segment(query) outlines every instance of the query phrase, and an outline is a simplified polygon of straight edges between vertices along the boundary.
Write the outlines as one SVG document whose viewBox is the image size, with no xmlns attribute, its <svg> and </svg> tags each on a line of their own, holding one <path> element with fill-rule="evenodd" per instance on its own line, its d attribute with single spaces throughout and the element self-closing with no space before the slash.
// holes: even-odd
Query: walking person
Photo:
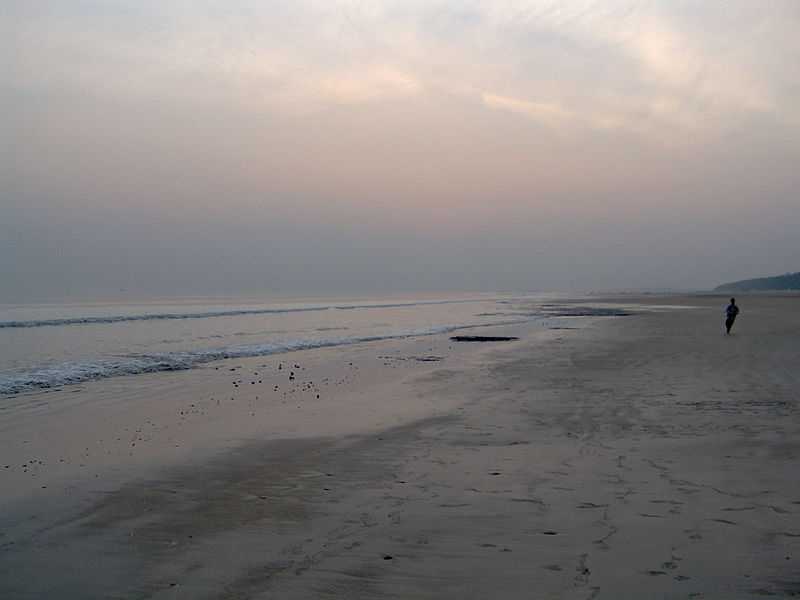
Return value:
<svg viewBox="0 0 800 600">
<path fill-rule="evenodd" d="M 731 298 L 730 303 L 726 308 L 726 319 L 725 323 L 726 331 L 726 335 L 729 335 L 732 327 L 739 312 L 739 308 L 735 302 L 735 298 Z"/>
</svg>

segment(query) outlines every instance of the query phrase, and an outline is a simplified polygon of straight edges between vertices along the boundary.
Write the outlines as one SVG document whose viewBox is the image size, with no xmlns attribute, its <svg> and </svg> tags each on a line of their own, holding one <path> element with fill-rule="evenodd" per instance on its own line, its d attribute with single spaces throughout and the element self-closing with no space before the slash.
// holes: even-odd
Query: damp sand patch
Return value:
<svg viewBox="0 0 800 600">
<path fill-rule="evenodd" d="M 570 307 L 550 305 L 546 305 L 542 307 L 545 314 L 549 317 L 619 317 L 630 316 L 634 314 L 632 311 L 628 310 L 614 308 L 594 307 Z"/>
<path fill-rule="evenodd" d="M 519 339 L 518 337 L 506 336 L 451 336 L 450 340 L 458 342 L 501 342 L 514 341 Z"/>
</svg>

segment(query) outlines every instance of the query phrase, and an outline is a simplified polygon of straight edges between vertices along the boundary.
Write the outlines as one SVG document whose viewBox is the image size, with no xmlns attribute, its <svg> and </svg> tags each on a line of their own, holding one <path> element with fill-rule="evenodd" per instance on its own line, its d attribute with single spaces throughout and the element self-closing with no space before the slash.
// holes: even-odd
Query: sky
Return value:
<svg viewBox="0 0 800 600">
<path fill-rule="evenodd" d="M 795 0 L 371 0 L 3 0 L 0 17 L 0 303 L 127 296 L 230 295 L 243 293 L 346 294 L 430 291 L 570 291 L 644 289 L 707 289 L 725 281 L 800 270 L 800 3 Z"/>
</svg>

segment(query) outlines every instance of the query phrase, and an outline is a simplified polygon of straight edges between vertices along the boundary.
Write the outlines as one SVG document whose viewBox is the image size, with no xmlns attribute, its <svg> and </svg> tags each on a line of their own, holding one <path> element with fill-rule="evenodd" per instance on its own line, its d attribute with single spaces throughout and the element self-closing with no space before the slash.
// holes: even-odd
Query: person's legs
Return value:
<svg viewBox="0 0 800 600">
<path fill-rule="evenodd" d="M 730 334 L 730 331 L 733 324 L 734 319 L 729 317 L 726 320 L 725 324 L 726 328 L 726 334 Z"/>
</svg>

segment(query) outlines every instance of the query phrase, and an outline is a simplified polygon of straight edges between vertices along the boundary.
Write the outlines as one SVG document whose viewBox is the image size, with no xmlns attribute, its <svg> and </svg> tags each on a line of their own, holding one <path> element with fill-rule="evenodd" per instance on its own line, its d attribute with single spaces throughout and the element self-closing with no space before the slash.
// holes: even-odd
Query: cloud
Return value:
<svg viewBox="0 0 800 600">
<path fill-rule="evenodd" d="M 459 3 L 449 0 L 403 2 L 388 0 L 372 3 L 298 1 L 267 6 L 243 0 L 228 10 L 210 6 L 189 10 L 188 5 L 145 2 L 118 11 L 105 7 L 99 15 L 26 9 L 2 26 L 8 56 L 17 56 L 5 78 L 7 85 L 44 87 L 185 102 L 222 102 L 251 109 L 306 114 L 333 105 L 364 104 L 425 94 L 452 94 L 467 105 L 477 97 L 488 108 L 507 111 L 551 127 L 628 132 L 667 138 L 677 130 L 710 133 L 736 122 L 739 114 L 767 115 L 797 123 L 796 104 L 781 98 L 781 92 L 798 88 L 797 74 L 791 75 L 764 50 L 764 32 L 776 31 L 786 56 L 800 56 L 800 45 L 774 21 L 745 23 L 733 33 L 719 17 L 721 9 L 706 4 L 680 13 L 668 3 L 644 4 L 636 0 L 585 0 L 566 3 L 553 0 L 525 0 Z"/>
<path fill-rule="evenodd" d="M 485 105 L 494 109 L 504 110 L 522 115 L 551 126 L 558 126 L 577 118 L 576 114 L 556 103 L 548 102 L 535 102 L 485 92 L 480 96 Z"/>
<path fill-rule="evenodd" d="M 340 103 L 362 103 L 372 101 L 391 96 L 408 96 L 418 94 L 423 87 L 420 81 L 411 75 L 387 66 L 369 66 L 362 69 L 354 69 L 341 73 L 320 77 L 318 84 L 319 91 L 326 97 Z"/>
<path fill-rule="evenodd" d="M 1 167 L 6 190 L 2 222 L 9 230 L 29 232 L 30 247 L 51 248 L 58 235 L 80 241 L 117 227 L 127 230 L 130 247 L 149 252 L 158 233 L 165 248 L 174 247 L 173 232 L 185 231 L 186 252 L 217 260 L 217 247 L 237 248 L 247 264 L 268 243 L 298 275 L 317 260 L 330 259 L 332 278 L 356 255 L 369 258 L 391 233 L 421 256 L 434 256 L 451 243 L 457 273 L 464 243 L 475 241 L 475 256 L 493 252 L 499 269 L 517 269 L 511 280 L 550 286 L 560 279 L 537 280 L 539 266 L 580 279 L 606 276 L 596 268 L 604 245 L 626 244 L 626 259 L 646 274 L 653 261 L 683 273 L 686 257 L 662 258 L 693 241 L 699 249 L 710 246 L 732 265 L 755 255 L 767 265 L 782 251 L 787 265 L 798 255 L 791 233 L 797 229 L 798 135 L 787 124 L 799 125 L 800 39 L 797 35 L 797 0 L 702 2 L 653 0 L 232 0 L 228 2 L 8 0 L 12 8 L 0 11 L 0 131 L 10 131 L 13 151 Z M 618 256 L 606 255 L 609 276 L 630 279 Z M 190 240 L 191 222 L 208 229 L 209 245 Z M 373 272 L 390 273 L 398 258 L 389 251 Z M 30 264 L 9 253 L 8 264 L 22 274 Z M 30 265 L 49 265 L 55 252 L 42 252 Z M 506 240 L 517 240 L 519 251 L 498 252 Z M 775 222 L 787 241 L 775 251 Z M 349 238 L 360 229 L 366 234 L 360 247 Z M 96 255 L 120 250 L 114 239 Z M 664 241 L 655 250 L 650 238 L 654 233 Z M 442 270 L 442 283 L 459 280 Z M 713 245 L 703 231 L 717 229 Z M 198 257 L 197 273 L 207 269 Z"/>
<path fill-rule="evenodd" d="M 534 101 L 487 92 L 483 92 L 480 97 L 484 105 L 491 109 L 505 111 L 523 116 L 549 128 L 555 132 L 561 133 L 570 132 L 576 134 L 586 130 L 601 131 L 622 131 L 627 133 L 644 134 L 650 131 L 642 115 L 627 115 L 623 112 L 604 112 L 600 107 L 581 108 L 569 108 L 557 102 Z M 650 112 L 654 115 L 659 112 L 665 115 L 668 111 L 666 106 L 659 108 L 652 106 Z"/>
<path fill-rule="evenodd" d="M 692 98 L 705 105 L 729 110 L 752 111 L 769 111 L 776 108 L 768 85 L 760 80 L 753 72 L 725 57 L 722 53 L 703 48 L 694 38 L 690 38 L 665 21 L 650 18 L 628 31 L 614 32 L 611 36 L 638 64 L 644 81 L 674 94 Z"/>
<path fill-rule="evenodd" d="M 788 124 L 798 124 L 798 112 L 791 98 L 800 85 L 800 78 L 781 66 L 780 55 L 800 56 L 800 39 L 785 35 L 784 27 L 771 12 L 735 1 L 726 10 L 735 15 L 726 19 L 723 9 L 710 5 L 696 6 L 682 11 L 668 3 L 645 4 L 633 0 L 562 2 L 539 0 L 526 2 L 497 3 L 485 8 L 485 19 L 510 46 L 503 49 L 510 60 L 519 62 L 514 79 L 508 76 L 504 94 L 487 93 L 482 101 L 491 108 L 506 110 L 555 127 L 577 127 L 635 133 L 657 140 L 679 139 L 687 133 L 713 136 L 741 124 L 741 119 L 766 117 Z M 782 51 L 771 51 L 767 31 L 776 36 Z"/>
</svg>

